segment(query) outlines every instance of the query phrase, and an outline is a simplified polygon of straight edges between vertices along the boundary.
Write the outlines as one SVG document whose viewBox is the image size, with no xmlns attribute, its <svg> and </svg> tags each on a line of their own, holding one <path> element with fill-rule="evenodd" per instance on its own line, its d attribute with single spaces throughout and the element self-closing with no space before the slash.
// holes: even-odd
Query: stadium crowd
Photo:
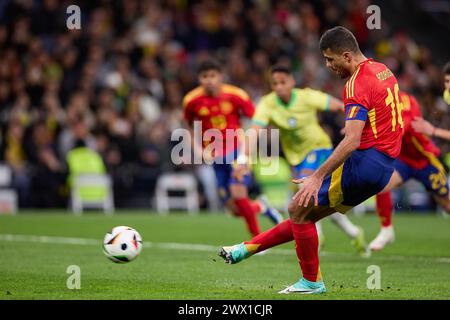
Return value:
<svg viewBox="0 0 450 320">
<path fill-rule="evenodd" d="M 328 72 L 318 49 L 318 40 L 324 29 L 340 24 L 352 30 L 366 55 L 387 64 L 397 77 L 402 89 L 414 94 L 420 102 L 426 117 L 434 124 L 445 128 L 450 121 L 450 110 L 442 98 L 442 76 L 440 66 L 434 64 L 430 49 L 417 43 L 405 32 L 393 32 L 384 20 L 381 30 L 369 32 L 366 26 L 368 0 L 353 0 L 346 3 L 328 0 L 312 3 L 287 0 L 281 1 L 177 1 L 126 0 L 120 1 L 78 1 L 81 12 L 81 30 L 69 30 L 66 25 L 68 1 L 48 0 L 3 0 L 0 6 L 0 160 L 12 166 L 14 174 L 14 187 L 18 190 L 20 207 L 63 207 L 67 205 L 66 156 L 77 140 L 81 140 L 100 153 L 113 180 L 117 206 L 133 206 L 130 199 L 139 194 L 151 198 L 158 175 L 166 171 L 192 169 L 175 167 L 170 160 L 171 131 L 182 126 L 181 99 L 186 92 L 196 86 L 196 64 L 212 54 L 223 62 L 227 81 L 246 90 L 255 102 L 268 91 L 268 72 L 272 63 L 283 62 L 292 65 L 299 86 L 317 88 L 340 98 L 344 82 Z M 343 117 L 322 114 L 322 122 L 336 144 L 339 140 Z M 441 144 L 444 155 L 450 152 L 449 144 Z"/>
</svg>

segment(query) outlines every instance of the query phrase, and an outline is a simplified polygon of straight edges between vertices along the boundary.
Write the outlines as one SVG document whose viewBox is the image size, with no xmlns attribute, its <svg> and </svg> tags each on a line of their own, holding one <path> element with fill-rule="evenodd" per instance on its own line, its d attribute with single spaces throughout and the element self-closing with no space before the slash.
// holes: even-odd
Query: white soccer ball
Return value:
<svg viewBox="0 0 450 320">
<path fill-rule="evenodd" d="M 134 229 L 130 227 L 126 226 L 117 226 L 105 235 L 103 245 L 103 250 L 105 254 L 108 258 L 114 262 L 119 263 L 124 263 L 129 262 L 135 259 L 140 253 L 142 249 L 142 238 L 140 234 Z"/>
</svg>

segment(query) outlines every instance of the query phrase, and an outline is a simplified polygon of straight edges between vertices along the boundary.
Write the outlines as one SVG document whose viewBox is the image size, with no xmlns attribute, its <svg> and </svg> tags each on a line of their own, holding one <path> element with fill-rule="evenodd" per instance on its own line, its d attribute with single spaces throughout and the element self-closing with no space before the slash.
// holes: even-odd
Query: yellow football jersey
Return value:
<svg viewBox="0 0 450 320">
<path fill-rule="evenodd" d="M 288 163 L 293 166 L 300 164 L 304 159 L 308 153 L 315 149 L 328 148 L 332 148 L 332 141 L 319 124 L 317 115 L 317 111 L 325 111 L 329 109 L 330 96 L 320 91 L 308 88 L 302 89 L 294 88 L 292 92 L 290 101 L 286 104 L 277 96 L 275 92 L 271 92 L 263 97 L 257 106 L 256 111 L 252 119 L 253 123 L 263 126 L 271 124 L 280 130 L 280 138 L 282 147 Z"/>
<path fill-rule="evenodd" d="M 443 97 L 445 102 L 449 105 L 450 105 L 450 91 L 446 89 L 444 92 Z"/>
</svg>

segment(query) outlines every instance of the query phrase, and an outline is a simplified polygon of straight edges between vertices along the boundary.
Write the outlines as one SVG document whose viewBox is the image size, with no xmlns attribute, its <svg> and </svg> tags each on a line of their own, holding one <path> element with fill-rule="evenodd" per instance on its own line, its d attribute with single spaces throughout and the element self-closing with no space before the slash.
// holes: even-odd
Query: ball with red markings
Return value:
<svg viewBox="0 0 450 320">
<path fill-rule="evenodd" d="M 142 249 L 142 238 L 140 234 L 134 229 L 130 227 L 126 226 L 119 226 L 114 228 L 109 232 L 105 235 L 103 245 L 103 251 L 107 258 L 117 263 L 124 263 L 129 262 L 135 259 L 140 253 Z"/>
</svg>

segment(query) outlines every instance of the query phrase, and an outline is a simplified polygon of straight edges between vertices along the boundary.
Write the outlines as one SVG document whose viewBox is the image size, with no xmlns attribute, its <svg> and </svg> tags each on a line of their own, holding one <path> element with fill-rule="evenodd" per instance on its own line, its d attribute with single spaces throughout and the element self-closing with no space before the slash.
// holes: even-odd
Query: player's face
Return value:
<svg viewBox="0 0 450 320">
<path fill-rule="evenodd" d="M 223 76 L 222 78 L 222 73 L 217 70 L 211 69 L 212 70 L 207 70 L 200 73 L 199 76 L 199 82 L 201 86 L 205 89 L 207 95 L 216 95 L 218 92 L 222 84 Z"/>
<path fill-rule="evenodd" d="M 450 90 L 450 74 L 446 74 L 444 77 L 444 83 L 445 87 L 449 92 Z"/>
<path fill-rule="evenodd" d="M 332 71 L 342 78 L 346 78 L 350 76 L 352 74 L 351 73 L 349 69 L 350 65 L 348 56 L 348 52 L 344 52 L 340 54 L 335 53 L 328 48 L 323 52 L 323 54 L 326 60 L 326 66 Z"/>
<path fill-rule="evenodd" d="M 295 86 L 295 81 L 292 75 L 287 74 L 283 72 L 274 72 L 272 75 L 271 84 L 272 88 L 276 93 L 279 97 L 286 101 L 290 98 L 291 92 L 292 90 Z"/>
</svg>

